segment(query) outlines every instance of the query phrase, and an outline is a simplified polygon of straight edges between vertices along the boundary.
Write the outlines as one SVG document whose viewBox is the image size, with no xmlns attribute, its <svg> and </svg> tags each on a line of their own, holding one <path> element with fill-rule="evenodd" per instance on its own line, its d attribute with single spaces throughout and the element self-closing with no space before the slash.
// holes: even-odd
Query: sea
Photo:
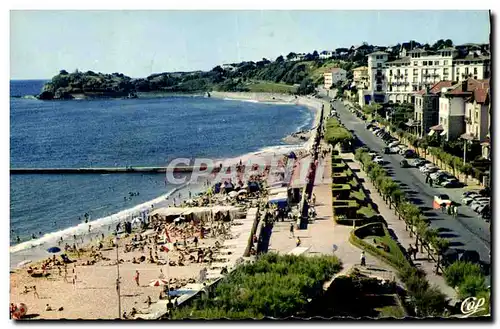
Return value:
<svg viewBox="0 0 500 329">
<path fill-rule="evenodd" d="M 303 106 L 198 97 L 173 97 L 156 98 L 41 101 L 30 96 L 39 93 L 46 80 L 10 80 L 10 168 L 165 166 L 173 159 L 198 157 L 220 160 L 232 159 L 236 161 L 240 157 L 265 151 L 292 149 L 299 145 L 285 145 L 281 138 L 294 132 L 311 128 L 314 121 L 314 112 Z M 164 174 L 31 174 L 10 176 L 10 240 L 11 267 L 19 262 L 46 256 L 45 249 L 55 244 L 62 237 L 66 241 L 75 235 L 85 235 L 90 224 L 95 235 L 109 229 L 118 220 L 144 215 L 144 211 L 153 203 L 159 203 L 170 195 L 186 197 L 189 192 L 196 194 L 205 188 L 202 184 L 185 186 L 173 185 L 167 182 Z M 88 214 L 89 224 L 83 221 Z"/>
</svg>

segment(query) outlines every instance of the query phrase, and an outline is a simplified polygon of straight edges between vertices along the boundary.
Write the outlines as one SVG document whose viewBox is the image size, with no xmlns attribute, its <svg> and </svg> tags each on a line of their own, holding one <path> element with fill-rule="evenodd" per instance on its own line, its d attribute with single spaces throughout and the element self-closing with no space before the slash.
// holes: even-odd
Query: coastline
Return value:
<svg viewBox="0 0 500 329">
<path fill-rule="evenodd" d="M 32 251 L 37 247 L 42 247 L 57 243 L 60 237 L 63 237 L 63 242 L 72 238 L 75 233 L 77 236 L 86 235 L 88 226 L 92 225 L 93 230 L 92 235 L 96 236 L 102 233 L 107 234 L 107 227 L 127 218 L 140 216 L 139 213 L 149 210 L 152 206 L 156 207 L 165 203 L 172 194 L 185 190 L 183 194 L 186 195 L 189 188 L 194 195 L 204 190 L 203 186 L 183 185 L 174 188 L 170 191 L 150 200 L 145 201 L 137 205 L 121 210 L 109 215 L 92 220 L 88 224 L 82 223 L 58 231 L 50 232 L 37 239 L 22 242 L 9 247 L 9 252 L 11 256 L 10 266 L 14 269 L 16 264 L 23 260 L 33 258 Z M 306 148 L 310 143 L 311 137 L 310 131 L 319 123 L 320 102 L 306 97 L 297 97 L 284 94 L 264 93 L 258 93 L 214 92 L 213 98 L 215 98 L 239 101 L 247 101 L 287 105 L 298 105 L 307 107 L 314 115 L 312 126 L 308 131 L 306 140 L 298 139 L 291 137 L 295 132 L 282 138 L 286 145 L 269 145 L 260 150 L 239 155 L 231 158 L 220 159 L 224 166 L 228 166 L 236 163 L 242 159 L 247 160 L 253 157 L 265 157 L 275 153 L 280 153 L 297 149 Z M 39 256 L 34 258 L 41 258 L 44 252 L 39 252 Z M 12 253 L 20 253 L 13 257 Z M 195 97 L 198 95 L 190 95 Z M 91 242 L 85 240 L 86 243 Z"/>
<path fill-rule="evenodd" d="M 22 295 L 21 288 L 25 285 L 30 285 L 38 282 L 25 274 L 23 269 L 30 265 L 40 264 L 42 260 L 48 255 L 45 251 L 50 244 L 57 245 L 58 236 L 66 236 L 63 244 L 71 240 L 75 231 L 83 233 L 82 240 L 78 240 L 79 246 L 85 248 L 95 245 L 102 235 L 107 237 L 103 240 L 108 240 L 113 236 L 108 227 L 113 227 L 117 222 L 132 218 L 139 212 L 149 209 L 153 204 L 155 208 L 165 206 L 172 202 L 166 198 L 183 190 L 184 200 L 186 199 L 188 185 L 183 185 L 175 188 L 171 191 L 159 197 L 131 208 L 126 209 L 110 216 L 89 222 L 93 226 L 92 235 L 85 237 L 88 224 L 83 224 L 60 231 L 49 234 L 38 240 L 44 240 L 41 246 L 38 260 L 34 260 L 29 264 L 20 267 L 12 266 L 14 262 L 12 258 L 12 252 L 18 245 L 11 247 L 11 291 L 10 295 L 13 302 L 25 302 L 29 305 L 37 305 L 36 309 L 38 314 L 46 301 L 39 301 L 32 298 L 18 298 Z M 288 104 L 305 106 L 314 113 L 313 127 L 318 125 L 321 105 L 320 101 L 304 97 L 290 98 L 276 97 L 276 94 L 241 93 L 220 93 L 216 97 L 243 101 L 268 102 L 275 103 L 280 102 Z M 307 141 L 298 145 L 290 145 L 270 146 L 262 150 L 223 160 L 224 166 L 236 163 L 240 160 L 246 161 L 255 157 L 264 158 L 274 157 L 278 154 L 287 154 L 290 150 L 307 149 L 312 143 L 313 137 L 311 133 Z M 95 274 L 103 280 L 101 284 L 112 288 L 116 272 L 115 267 L 111 266 L 78 266 L 78 276 L 82 278 L 95 278 Z M 103 305 L 101 300 L 94 300 L 97 296 L 83 292 L 81 298 L 92 299 L 92 306 L 71 305 L 78 308 L 78 314 L 85 314 L 92 318 L 109 318 L 109 306 Z M 107 288 L 80 288 L 91 284 L 86 279 L 78 280 L 76 286 L 72 286 L 60 279 L 45 286 L 40 285 L 38 292 L 45 295 L 52 294 L 54 287 L 62 291 L 86 289 L 109 289 Z M 179 279 L 189 279 L 194 280 L 201 268 L 200 266 L 176 268 L 170 273 Z M 137 290 L 134 283 L 129 282 L 137 266 L 130 264 L 123 269 L 127 290 Z M 144 277 L 154 279 L 159 269 L 155 264 L 140 268 L 141 273 L 145 271 Z M 49 302 L 52 307 L 58 307 L 56 300 L 65 306 L 72 302 L 60 294 L 56 294 L 56 299 Z M 40 318 L 62 318 L 57 312 L 44 312 Z M 137 302 L 137 298 L 128 298 L 136 302 L 123 302 L 129 311 Z M 194 192 L 193 196 L 207 189 L 205 185 L 198 185 L 199 191 Z M 147 294 L 154 294 L 157 289 L 147 287 Z M 204 243 L 209 247 L 214 241 L 207 239 Z M 105 255 L 112 260 L 114 252 L 110 252 Z M 96 302 L 103 311 L 97 311 L 94 302 Z M 109 301 L 111 297 L 107 295 L 102 299 Z M 25 243 L 35 243 L 36 239 Z M 28 254 L 33 250 L 25 249 Z M 145 299 L 146 295 L 140 298 Z M 30 257 L 25 255 L 25 259 Z"/>
</svg>

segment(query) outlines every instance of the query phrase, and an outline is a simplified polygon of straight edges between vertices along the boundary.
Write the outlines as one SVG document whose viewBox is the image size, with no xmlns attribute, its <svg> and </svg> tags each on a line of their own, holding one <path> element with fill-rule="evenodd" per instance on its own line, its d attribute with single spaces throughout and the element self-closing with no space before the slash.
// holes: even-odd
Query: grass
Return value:
<svg viewBox="0 0 500 329">
<path fill-rule="evenodd" d="M 404 310 L 401 306 L 397 305 L 388 305 L 374 309 L 379 312 L 379 318 L 393 317 L 396 318 L 402 318 L 406 316 L 406 314 Z"/>
<path fill-rule="evenodd" d="M 296 91 L 296 87 L 294 86 L 281 83 L 263 82 L 258 82 L 256 83 L 247 85 L 246 87 L 248 88 L 250 92 L 256 92 L 279 93 L 283 93 L 287 94 L 289 93 L 293 93 Z"/>
<path fill-rule="evenodd" d="M 388 254 L 394 258 L 399 260 L 402 261 L 407 262 L 407 260 L 400 248 L 397 242 L 387 235 L 383 235 L 385 236 L 368 236 L 362 240 L 374 246 L 379 246 L 383 244 L 387 245 L 389 247 L 389 251 Z M 384 249 L 379 248 L 378 248 L 381 252 L 388 253 L 383 250 Z M 375 240 L 376 243 L 372 242 Z"/>
<path fill-rule="evenodd" d="M 374 209 L 373 209 L 371 205 L 370 205 L 363 207 L 358 210 L 357 213 L 364 216 L 368 218 L 370 218 L 377 215 L 377 214 Z"/>
</svg>

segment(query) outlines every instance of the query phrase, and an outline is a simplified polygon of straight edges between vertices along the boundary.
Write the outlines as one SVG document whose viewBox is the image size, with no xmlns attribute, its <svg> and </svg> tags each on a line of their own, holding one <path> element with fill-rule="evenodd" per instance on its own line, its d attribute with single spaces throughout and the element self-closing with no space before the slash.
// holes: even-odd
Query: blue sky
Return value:
<svg viewBox="0 0 500 329">
<path fill-rule="evenodd" d="M 144 77 L 154 72 L 201 70 L 209 69 L 219 64 L 247 60 L 258 60 L 264 57 L 273 59 L 281 54 L 285 55 L 291 52 L 311 52 L 358 45 L 365 41 L 372 44 L 389 45 L 413 39 L 423 43 L 450 38 L 457 44 L 471 42 L 486 43 L 489 39 L 489 16 L 488 11 L 324 11 L 11 11 L 11 79 L 49 78 L 58 73 L 60 69 L 85 71 L 90 70 L 109 73 L 120 72 L 133 77 Z"/>
</svg>

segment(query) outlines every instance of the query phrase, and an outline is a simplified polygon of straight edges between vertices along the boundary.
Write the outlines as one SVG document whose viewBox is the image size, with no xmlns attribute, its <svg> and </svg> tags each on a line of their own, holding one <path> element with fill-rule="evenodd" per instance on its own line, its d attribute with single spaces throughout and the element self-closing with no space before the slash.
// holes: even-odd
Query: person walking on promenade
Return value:
<svg viewBox="0 0 500 329">
<path fill-rule="evenodd" d="M 295 237 L 294 234 L 294 223 L 292 223 L 294 222 L 290 223 L 290 238 Z"/>
<path fill-rule="evenodd" d="M 433 187 L 433 179 L 431 178 L 429 178 L 429 181 L 430 187 Z"/>
<path fill-rule="evenodd" d="M 458 215 L 458 207 L 459 206 L 455 205 L 453 207 L 453 216 L 456 218 Z"/>
<path fill-rule="evenodd" d="M 297 237 L 296 242 L 296 247 L 299 247 L 301 245 L 301 241 L 300 237 Z"/>
<path fill-rule="evenodd" d="M 451 210 L 451 206 L 452 205 L 448 204 L 446 206 L 446 212 L 449 216 L 450 215 L 452 214 Z"/>
<path fill-rule="evenodd" d="M 428 183 L 430 178 L 430 176 L 427 172 L 426 177 L 426 181 L 424 182 Z"/>
<path fill-rule="evenodd" d="M 445 212 L 446 204 L 444 203 L 443 202 L 440 206 L 442 213 L 444 213 Z"/>
<path fill-rule="evenodd" d="M 134 279 L 138 287 L 139 285 L 140 287 L 140 274 L 138 270 L 136 270 L 136 275 L 135 273 Z"/>
<path fill-rule="evenodd" d="M 361 263 L 361 266 L 366 266 L 366 261 L 365 252 L 363 251 L 362 250 L 360 259 Z"/>
</svg>

